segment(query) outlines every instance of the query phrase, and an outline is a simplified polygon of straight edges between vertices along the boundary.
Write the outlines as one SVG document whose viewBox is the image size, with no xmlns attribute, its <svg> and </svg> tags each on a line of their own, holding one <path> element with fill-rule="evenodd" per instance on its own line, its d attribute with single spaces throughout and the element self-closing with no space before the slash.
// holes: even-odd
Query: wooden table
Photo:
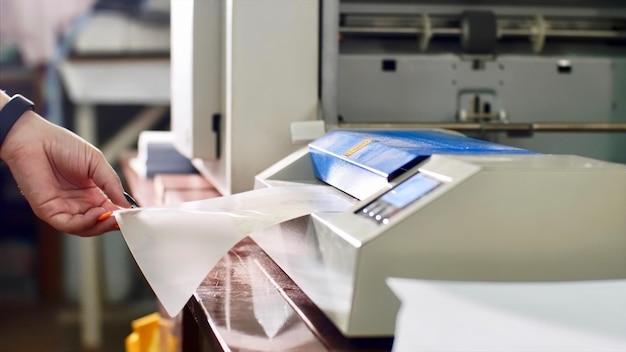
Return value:
<svg viewBox="0 0 626 352">
<path fill-rule="evenodd" d="M 250 237 L 246 237 L 232 248 L 207 275 L 180 315 L 172 319 L 173 332 L 182 338 L 182 351 L 380 351 L 390 351 L 393 339 L 389 338 L 347 339 L 323 313 Z M 121 163 L 123 175 L 129 190 L 142 206 L 210 198 L 220 196 L 209 183 L 198 175 L 156 176 L 154 180 L 141 178 L 128 166 L 128 157 L 123 157 Z"/>
</svg>

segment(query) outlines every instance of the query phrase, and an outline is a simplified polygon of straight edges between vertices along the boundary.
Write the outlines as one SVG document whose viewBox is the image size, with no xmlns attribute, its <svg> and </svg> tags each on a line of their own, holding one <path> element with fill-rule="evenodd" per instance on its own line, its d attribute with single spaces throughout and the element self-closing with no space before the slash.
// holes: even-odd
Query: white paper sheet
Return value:
<svg viewBox="0 0 626 352">
<path fill-rule="evenodd" d="M 622 352 L 626 351 L 626 280 L 609 280 L 541 283 L 461 282 L 388 278 L 386 283 L 400 299 L 402 304 L 396 320 L 396 327 L 393 351 L 430 352 L 480 351 L 485 352 L 495 351 L 588 352 Z"/>
<path fill-rule="evenodd" d="M 168 314 L 174 316 L 181 310 L 203 279 L 232 246 L 254 231 L 315 212 L 328 211 L 343 211 L 352 204 L 330 186 L 290 186 L 261 189 L 219 198 L 183 203 L 177 206 L 130 209 L 115 212 L 116 219 L 126 242 L 140 269 Z"/>
</svg>

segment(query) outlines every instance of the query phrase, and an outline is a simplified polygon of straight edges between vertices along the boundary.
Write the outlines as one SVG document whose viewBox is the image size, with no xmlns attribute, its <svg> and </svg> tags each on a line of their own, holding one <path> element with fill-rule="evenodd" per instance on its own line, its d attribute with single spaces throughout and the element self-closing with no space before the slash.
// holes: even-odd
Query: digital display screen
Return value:
<svg viewBox="0 0 626 352">
<path fill-rule="evenodd" d="M 420 174 L 416 174 L 382 196 L 380 199 L 385 202 L 390 204 L 396 208 L 400 209 L 413 202 L 437 187 L 441 183 L 434 179 Z"/>
</svg>

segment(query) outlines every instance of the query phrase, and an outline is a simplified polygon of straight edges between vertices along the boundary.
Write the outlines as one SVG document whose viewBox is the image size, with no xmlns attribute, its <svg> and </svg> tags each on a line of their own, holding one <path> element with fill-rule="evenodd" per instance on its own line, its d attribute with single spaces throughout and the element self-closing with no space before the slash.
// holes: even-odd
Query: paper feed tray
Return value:
<svg viewBox="0 0 626 352">
<path fill-rule="evenodd" d="M 308 145 L 315 176 L 322 181 L 339 189 L 358 199 L 363 199 L 382 188 L 395 178 L 420 162 L 435 154 L 536 154 L 527 150 L 469 138 L 451 132 L 431 130 L 395 130 L 381 131 L 333 130 Z"/>
</svg>

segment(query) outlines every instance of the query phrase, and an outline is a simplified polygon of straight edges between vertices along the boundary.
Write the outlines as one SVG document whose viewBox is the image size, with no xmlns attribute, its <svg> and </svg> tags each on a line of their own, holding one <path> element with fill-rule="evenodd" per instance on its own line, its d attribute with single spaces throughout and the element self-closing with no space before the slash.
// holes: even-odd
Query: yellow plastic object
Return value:
<svg viewBox="0 0 626 352">
<path fill-rule="evenodd" d="M 177 338 L 171 334 L 171 325 L 169 321 L 162 319 L 158 313 L 153 313 L 135 320 L 131 324 L 133 331 L 125 340 L 125 344 L 126 352 L 176 352 L 178 345 Z"/>
</svg>

